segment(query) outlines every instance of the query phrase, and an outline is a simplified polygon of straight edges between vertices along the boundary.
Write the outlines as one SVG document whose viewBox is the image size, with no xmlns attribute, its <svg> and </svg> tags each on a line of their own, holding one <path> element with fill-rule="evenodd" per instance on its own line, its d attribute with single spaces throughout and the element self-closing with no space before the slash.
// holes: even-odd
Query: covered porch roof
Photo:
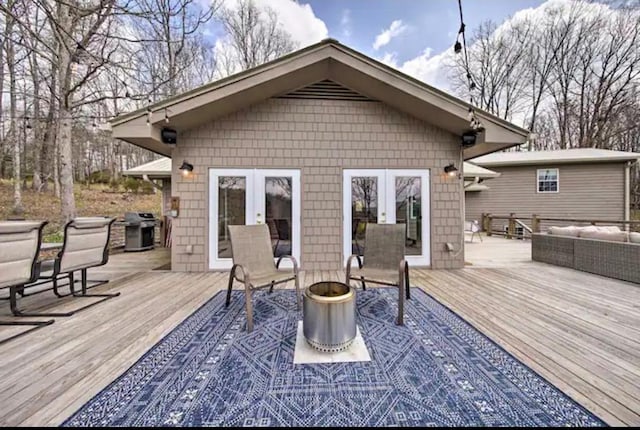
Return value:
<svg viewBox="0 0 640 430">
<path fill-rule="evenodd" d="M 126 170 L 122 172 L 122 175 L 141 178 L 147 177 L 150 179 L 171 179 L 171 159 L 166 157 L 161 157 L 161 158 Z"/>
<path fill-rule="evenodd" d="M 471 105 L 347 47 L 332 39 L 325 40 L 260 66 L 239 73 L 156 103 L 150 106 L 115 118 L 110 123 L 114 139 L 118 138 L 166 156 L 171 156 L 172 146 L 163 143 L 160 136 L 162 128 L 170 127 L 179 133 L 272 97 L 280 96 L 320 81 L 330 80 L 372 99 L 383 102 L 399 110 L 460 136 L 470 130 L 468 115 Z M 474 108 L 477 117 L 485 129 L 478 134 L 475 145 L 464 149 L 464 160 L 524 143 L 529 135 L 528 131 L 488 113 Z"/>
</svg>

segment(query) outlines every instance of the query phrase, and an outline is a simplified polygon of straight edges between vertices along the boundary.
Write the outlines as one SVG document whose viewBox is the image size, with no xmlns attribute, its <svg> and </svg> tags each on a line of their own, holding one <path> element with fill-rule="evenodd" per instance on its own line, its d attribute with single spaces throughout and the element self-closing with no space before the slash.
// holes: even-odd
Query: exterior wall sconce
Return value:
<svg viewBox="0 0 640 430">
<path fill-rule="evenodd" d="M 191 164 L 185 161 L 183 161 L 183 162 L 179 169 L 184 177 L 188 177 L 192 173 L 194 166 Z"/>
<path fill-rule="evenodd" d="M 458 175 L 458 170 L 453 163 L 450 164 L 444 167 L 444 170 L 445 174 L 449 177 L 454 177 Z"/>
</svg>

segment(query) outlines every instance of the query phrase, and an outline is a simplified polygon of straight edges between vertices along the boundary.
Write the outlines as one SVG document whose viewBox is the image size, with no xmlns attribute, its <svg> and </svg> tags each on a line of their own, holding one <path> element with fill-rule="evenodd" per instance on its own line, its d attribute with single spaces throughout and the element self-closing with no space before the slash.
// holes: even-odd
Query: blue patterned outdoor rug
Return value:
<svg viewBox="0 0 640 430">
<path fill-rule="evenodd" d="M 358 324 L 373 361 L 323 364 L 293 364 L 296 329 L 302 313 L 296 311 L 293 290 L 262 291 L 254 293 L 255 327 L 251 335 L 245 331 L 244 292 L 234 291 L 230 308 L 224 308 L 224 293 L 217 294 L 144 355 L 138 362 L 66 421 L 63 426 L 456 426 L 603 426 L 603 422 L 558 390 L 448 309 L 419 289 L 412 287 L 412 298 L 406 305 L 404 326 L 395 326 L 397 289 L 380 288 L 357 292 Z"/>
</svg>

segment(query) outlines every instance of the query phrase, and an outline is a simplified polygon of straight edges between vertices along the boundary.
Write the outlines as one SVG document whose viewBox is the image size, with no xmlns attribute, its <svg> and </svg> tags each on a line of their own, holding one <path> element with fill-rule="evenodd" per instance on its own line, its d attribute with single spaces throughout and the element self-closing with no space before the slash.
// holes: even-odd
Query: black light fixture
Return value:
<svg viewBox="0 0 640 430">
<path fill-rule="evenodd" d="M 471 147 L 471 146 L 475 145 L 477 133 L 474 131 L 467 131 L 462 134 L 462 144 L 463 148 Z"/>
<path fill-rule="evenodd" d="M 460 42 L 458 41 L 456 41 L 454 45 L 454 52 L 457 54 L 461 52 L 462 50 L 462 46 Z"/>
<path fill-rule="evenodd" d="M 444 172 L 445 172 L 447 176 L 452 177 L 456 176 L 458 171 L 458 170 L 453 163 L 450 164 L 444 167 Z"/>
<path fill-rule="evenodd" d="M 183 162 L 179 169 L 182 173 L 182 175 L 186 177 L 190 175 L 193 170 L 194 166 L 191 164 L 185 161 L 183 161 Z"/>
</svg>

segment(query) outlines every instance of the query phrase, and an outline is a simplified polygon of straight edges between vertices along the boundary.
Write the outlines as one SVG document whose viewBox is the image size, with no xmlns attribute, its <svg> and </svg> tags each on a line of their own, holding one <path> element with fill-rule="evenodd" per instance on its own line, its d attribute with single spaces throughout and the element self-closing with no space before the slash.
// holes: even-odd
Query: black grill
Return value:
<svg viewBox="0 0 640 430">
<path fill-rule="evenodd" d="M 155 226 L 157 221 L 152 213 L 134 212 L 126 212 L 124 217 L 125 233 L 125 251 L 140 251 L 154 248 L 155 236 Z"/>
</svg>

